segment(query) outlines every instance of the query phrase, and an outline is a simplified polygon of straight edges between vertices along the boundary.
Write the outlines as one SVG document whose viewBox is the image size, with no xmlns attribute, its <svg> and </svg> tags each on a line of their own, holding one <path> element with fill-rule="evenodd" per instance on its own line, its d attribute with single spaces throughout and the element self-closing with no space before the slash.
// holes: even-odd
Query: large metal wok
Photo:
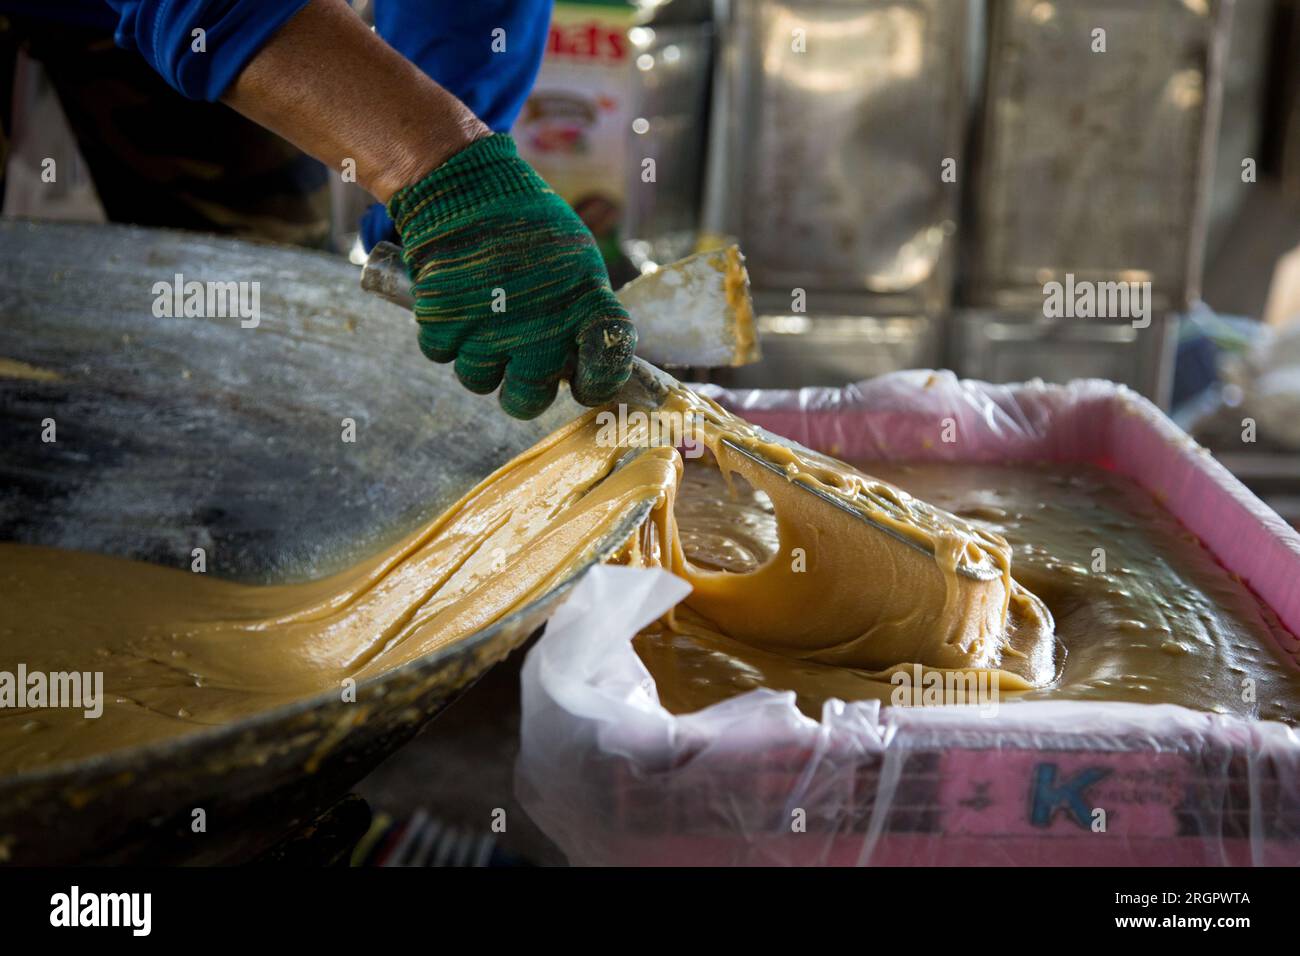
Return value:
<svg viewBox="0 0 1300 956">
<path fill-rule="evenodd" d="M 245 581 L 278 582 L 322 576 L 380 548 L 442 510 L 490 471 L 578 412 L 567 396 L 536 422 L 517 422 L 500 413 L 493 397 L 474 396 L 418 353 L 410 314 L 361 292 L 355 268 L 335 256 L 156 229 L 0 222 L 0 356 L 59 376 L 0 375 L 0 539 L 129 556 L 188 569 L 193 547 L 206 549 L 209 573 Z M 11 863 L 226 862 L 247 859 L 323 811 L 488 669 L 538 630 L 573 580 L 528 607 L 461 643 L 361 684 L 355 705 L 330 692 L 224 727 L 0 779 L 0 859 Z M 245 328 L 240 317 L 156 317 L 157 283 L 173 284 L 180 281 L 259 282 L 260 322 Z M 596 548 L 595 561 L 620 545 L 650 509 L 646 500 Z M 41 442 L 42 422 L 56 422 L 57 443 Z M 344 418 L 356 422 L 356 443 L 343 442 Z M 195 809 L 205 810 L 207 832 L 192 832 Z"/>
</svg>

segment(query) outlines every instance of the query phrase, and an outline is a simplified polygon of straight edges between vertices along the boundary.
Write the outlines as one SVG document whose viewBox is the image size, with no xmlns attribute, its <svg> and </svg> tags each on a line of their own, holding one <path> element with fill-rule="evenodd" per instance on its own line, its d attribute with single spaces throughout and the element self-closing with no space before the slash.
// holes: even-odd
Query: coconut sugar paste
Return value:
<svg viewBox="0 0 1300 956">
<path fill-rule="evenodd" d="M 1001 700 L 1062 699 L 1173 703 L 1201 710 L 1295 723 L 1300 716 L 1300 672 L 1283 648 L 1295 645 L 1272 611 L 1260 602 L 1148 493 L 1117 475 L 1086 465 L 871 464 L 870 472 L 1011 542 L 1015 580 L 1044 601 L 1055 621 L 1057 674 L 1037 687 L 1023 688 L 1000 681 Z M 633 644 L 654 676 L 662 702 L 671 712 L 688 712 L 759 686 L 794 691 L 801 710 L 818 717 L 825 699 L 890 701 L 896 687 L 862 670 L 767 652 L 735 639 L 708 620 L 688 611 L 675 629 L 661 622 L 639 633 Z M 731 494 L 714 469 L 688 463 L 677 503 L 678 529 L 689 560 L 740 574 L 789 551 L 781 546 L 770 500 L 750 488 Z"/>
<path fill-rule="evenodd" d="M 111 556 L 0 543 L 0 672 L 102 672 L 103 715 L 93 720 L 77 708 L 0 707 L 0 774 L 28 769 L 222 724 L 356 680 L 360 682 L 469 636 L 538 598 L 592 560 L 594 544 L 647 502 L 651 512 L 614 560 L 666 568 L 693 584 L 691 596 L 635 642 L 670 710 L 691 710 L 757 685 L 794 690 L 806 710 L 830 696 L 852 699 L 888 694 L 890 676 L 902 668 L 997 675 L 1004 694 L 1164 702 L 1291 721 L 1300 712 L 1297 680 L 1268 636 L 1277 623 L 1156 505 L 1099 472 L 1020 469 L 884 469 L 874 477 L 825 457 L 790 449 L 696 394 L 678 389 L 657 414 L 698 421 L 709 459 L 688 465 L 673 447 L 649 447 L 648 429 L 638 425 L 611 441 L 599 410 L 587 413 L 500 468 L 429 525 L 345 572 L 304 584 L 252 586 Z M 1107 549 L 1109 573 L 1092 574 L 1084 557 L 1098 544 Z M 1258 703 L 1242 704 L 1237 686 L 1245 675 L 1258 680 Z M 720 473 L 747 481 L 754 497 L 732 497 Z M 782 465 L 780 474 L 756 466 L 743 452 L 759 452 Z M 795 485 L 814 487 L 844 507 L 829 506 Z"/>
</svg>

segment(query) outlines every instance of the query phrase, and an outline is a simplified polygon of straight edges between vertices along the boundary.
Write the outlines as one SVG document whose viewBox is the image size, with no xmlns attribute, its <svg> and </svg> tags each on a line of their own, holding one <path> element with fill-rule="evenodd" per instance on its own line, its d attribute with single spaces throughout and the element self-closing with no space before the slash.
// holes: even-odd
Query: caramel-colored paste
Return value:
<svg viewBox="0 0 1300 956">
<path fill-rule="evenodd" d="M 1000 683 L 1000 701 L 1062 699 L 1173 703 L 1195 709 L 1300 723 L 1300 673 L 1285 649 L 1296 645 L 1269 608 L 1259 601 L 1152 497 L 1128 480 L 1087 465 L 871 464 L 870 471 L 1011 543 L 1016 581 L 1044 601 L 1056 623 L 1055 674 L 1035 688 L 1022 689 L 1004 679 Z M 674 713 L 689 712 L 757 687 L 794 691 L 799 708 L 816 717 L 826 699 L 890 701 L 897 687 L 863 670 L 767 652 L 726 635 L 723 628 L 688 610 L 673 629 L 661 621 L 639 634 L 633 644 L 655 678 L 662 703 Z M 686 557 L 695 562 L 742 574 L 787 551 L 772 500 L 753 489 L 727 488 L 715 470 L 688 462 L 675 511 Z"/>
<path fill-rule="evenodd" d="M 1296 683 L 1269 642 L 1265 613 L 1150 501 L 1144 511 L 1121 485 L 1024 484 L 1034 472 L 1005 471 L 1003 481 L 956 470 L 925 486 L 919 472 L 900 473 L 898 481 L 968 514 L 964 520 L 829 458 L 793 451 L 693 393 L 675 391 L 654 419 L 593 410 L 498 470 L 427 527 L 348 571 L 308 584 L 259 587 L 113 557 L 0 543 L 0 672 L 103 672 L 103 714 L 95 720 L 76 708 L 0 707 L 0 773 L 36 767 L 219 724 L 382 672 L 473 634 L 546 592 L 591 558 L 594 547 L 642 503 L 654 504 L 649 517 L 626 543 L 617 560 L 664 567 L 690 580 L 694 592 L 662 624 L 636 639 L 670 709 L 689 710 L 756 685 L 794 689 L 806 708 L 831 695 L 853 700 L 889 691 L 889 675 L 912 665 L 935 671 L 997 673 L 1003 692 L 1161 701 L 1289 719 L 1300 711 Z M 683 422 L 695 427 L 687 444 L 765 495 L 770 507 L 734 497 L 697 461 L 676 508 L 684 461 L 672 446 L 646 447 L 650 435 L 673 435 Z M 1108 550 L 1110 574 L 1088 573 L 1084 556 L 1097 542 Z M 1258 705 L 1241 705 L 1236 683 L 1246 674 L 1259 679 Z M 776 462 L 779 473 L 757 466 L 745 452 Z M 1053 612 L 1067 623 L 1059 645 L 1053 635 Z"/>
</svg>

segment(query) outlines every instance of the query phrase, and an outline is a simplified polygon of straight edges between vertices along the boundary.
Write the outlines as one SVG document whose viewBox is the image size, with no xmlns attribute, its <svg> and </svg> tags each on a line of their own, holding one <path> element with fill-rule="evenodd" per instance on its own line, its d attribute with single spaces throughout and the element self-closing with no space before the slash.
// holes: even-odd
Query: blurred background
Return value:
<svg viewBox="0 0 1300 956">
<path fill-rule="evenodd" d="M 1128 384 L 1167 409 L 1291 522 L 1300 522 L 1300 149 L 1300 0 L 580 0 L 558 0 L 542 74 L 514 131 L 524 153 L 583 216 L 600 240 L 615 283 L 730 236 L 747 254 L 765 359 L 745 369 L 695 374 L 728 385 L 778 387 L 840 384 L 903 367 L 950 367 L 962 375 L 1000 382 L 1097 376 Z M 9 116 L 3 215 L 96 221 L 105 213 L 40 62 L 18 48 Z M 1043 286 L 1069 274 L 1077 280 L 1151 282 L 1152 323 L 1045 317 Z M 358 220 L 369 199 L 356 187 L 329 176 L 330 246 L 359 258 Z M 55 157 L 64 173 L 55 188 L 36 188 L 42 157 Z"/>
</svg>

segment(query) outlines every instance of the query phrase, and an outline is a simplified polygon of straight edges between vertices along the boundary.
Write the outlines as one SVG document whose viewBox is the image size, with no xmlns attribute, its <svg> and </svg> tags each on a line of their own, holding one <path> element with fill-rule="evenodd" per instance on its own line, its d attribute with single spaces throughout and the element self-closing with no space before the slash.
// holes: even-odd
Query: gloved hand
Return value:
<svg viewBox="0 0 1300 956">
<path fill-rule="evenodd" d="M 499 399 L 506 412 L 517 418 L 534 418 L 553 402 L 560 378 L 568 378 L 576 401 L 595 406 L 610 400 L 627 379 L 638 335 L 612 290 L 592 234 L 572 210 L 517 153 L 511 137 L 496 133 L 473 143 L 417 183 L 394 194 L 387 207 L 402 240 L 405 261 L 412 279 L 421 350 L 434 362 L 455 362 L 456 376 L 469 390 L 486 395 L 504 381 Z"/>
</svg>

